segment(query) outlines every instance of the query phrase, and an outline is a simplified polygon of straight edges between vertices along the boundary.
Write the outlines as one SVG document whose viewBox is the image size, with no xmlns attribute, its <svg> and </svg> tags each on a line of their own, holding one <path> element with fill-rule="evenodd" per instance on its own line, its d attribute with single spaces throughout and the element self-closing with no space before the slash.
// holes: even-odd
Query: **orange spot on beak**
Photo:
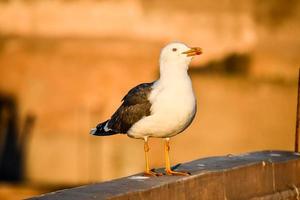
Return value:
<svg viewBox="0 0 300 200">
<path fill-rule="evenodd" d="M 188 57 L 193 56 L 199 55 L 202 54 L 202 49 L 198 47 L 191 47 L 193 48 L 189 48 L 191 49 L 182 53 L 182 54 L 186 54 Z"/>
</svg>

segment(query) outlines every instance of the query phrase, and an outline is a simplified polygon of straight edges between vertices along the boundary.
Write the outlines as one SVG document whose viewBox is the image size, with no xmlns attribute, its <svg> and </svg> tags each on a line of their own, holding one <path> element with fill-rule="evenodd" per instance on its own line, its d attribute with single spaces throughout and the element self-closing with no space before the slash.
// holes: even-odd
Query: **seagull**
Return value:
<svg viewBox="0 0 300 200">
<path fill-rule="evenodd" d="M 91 129 L 90 134 L 97 136 L 107 136 L 117 134 L 126 134 L 132 138 L 144 140 L 145 166 L 145 170 L 144 174 L 148 176 L 159 176 L 163 174 L 154 172 L 154 170 L 150 170 L 148 153 L 150 149 L 148 145 L 148 139 L 152 137 L 165 139 L 164 149 L 165 153 L 165 175 L 189 175 L 188 172 L 173 171 L 171 168 L 169 155 L 170 147 L 169 143 L 170 138 L 184 131 L 190 125 L 194 118 L 197 110 L 195 94 L 194 93 L 191 80 L 187 72 L 190 63 L 194 56 L 200 55 L 203 51 L 198 47 L 191 48 L 184 44 L 179 42 L 168 43 L 161 51 L 159 60 L 160 76 L 158 80 L 148 83 L 142 83 L 131 89 L 124 97 L 121 105 L 109 119 L 97 125 L 96 128 Z"/>
</svg>

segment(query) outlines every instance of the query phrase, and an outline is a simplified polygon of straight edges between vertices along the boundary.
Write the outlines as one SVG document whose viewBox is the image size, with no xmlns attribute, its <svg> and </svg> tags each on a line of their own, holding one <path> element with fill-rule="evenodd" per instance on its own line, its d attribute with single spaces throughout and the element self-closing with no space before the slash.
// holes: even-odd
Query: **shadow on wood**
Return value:
<svg viewBox="0 0 300 200">
<path fill-rule="evenodd" d="M 254 199 L 258 200 L 275 199 L 299 199 L 300 175 L 300 154 L 298 153 L 283 151 L 263 151 L 236 155 L 231 155 L 219 157 L 213 157 L 201 159 L 180 165 L 178 169 L 191 172 L 190 176 L 178 177 L 180 176 L 145 177 L 139 174 L 107 182 L 88 185 L 59 191 L 31 198 L 33 200 L 78 200 L 113 199 L 113 200 L 162 199 L 180 200 L 207 199 L 211 200 L 224 199 Z"/>
</svg>

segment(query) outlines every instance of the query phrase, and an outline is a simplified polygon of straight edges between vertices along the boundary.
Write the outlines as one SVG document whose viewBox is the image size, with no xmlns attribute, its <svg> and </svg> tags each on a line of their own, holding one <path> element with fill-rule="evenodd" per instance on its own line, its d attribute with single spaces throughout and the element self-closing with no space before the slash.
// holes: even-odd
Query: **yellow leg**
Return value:
<svg viewBox="0 0 300 200">
<path fill-rule="evenodd" d="M 165 145 L 165 171 L 167 175 L 182 175 L 184 176 L 191 175 L 187 172 L 180 172 L 171 170 L 170 160 L 169 155 L 170 147 L 169 142 L 169 138 L 166 138 Z"/>
<path fill-rule="evenodd" d="M 144 145 L 145 161 L 146 169 L 144 173 L 144 175 L 149 176 L 159 176 L 163 175 L 161 173 L 157 173 L 150 170 L 149 163 L 149 158 L 148 154 L 149 150 L 148 142 L 148 138 L 144 138 Z"/>
</svg>

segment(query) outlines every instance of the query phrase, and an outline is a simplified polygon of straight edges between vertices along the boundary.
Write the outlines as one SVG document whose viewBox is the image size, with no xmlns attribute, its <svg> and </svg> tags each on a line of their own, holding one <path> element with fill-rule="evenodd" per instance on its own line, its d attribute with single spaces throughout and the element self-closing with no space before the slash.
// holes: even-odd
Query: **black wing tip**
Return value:
<svg viewBox="0 0 300 200">
<path fill-rule="evenodd" d="M 96 136 L 108 136 L 117 134 L 119 133 L 109 130 L 111 131 L 106 131 L 95 128 L 92 128 L 90 132 L 91 135 Z"/>
<path fill-rule="evenodd" d="M 93 128 L 90 130 L 90 134 L 93 135 L 97 135 L 97 128 Z"/>
<path fill-rule="evenodd" d="M 104 122 L 97 125 L 96 128 L 92 128 L 90 132 L 91 135 L 98 136 L 107 136 L 116 134 L 118 133 L 113 130 L 108 128 L 106 128 L 108 121 L 108 120 Z"/>
</svg>

